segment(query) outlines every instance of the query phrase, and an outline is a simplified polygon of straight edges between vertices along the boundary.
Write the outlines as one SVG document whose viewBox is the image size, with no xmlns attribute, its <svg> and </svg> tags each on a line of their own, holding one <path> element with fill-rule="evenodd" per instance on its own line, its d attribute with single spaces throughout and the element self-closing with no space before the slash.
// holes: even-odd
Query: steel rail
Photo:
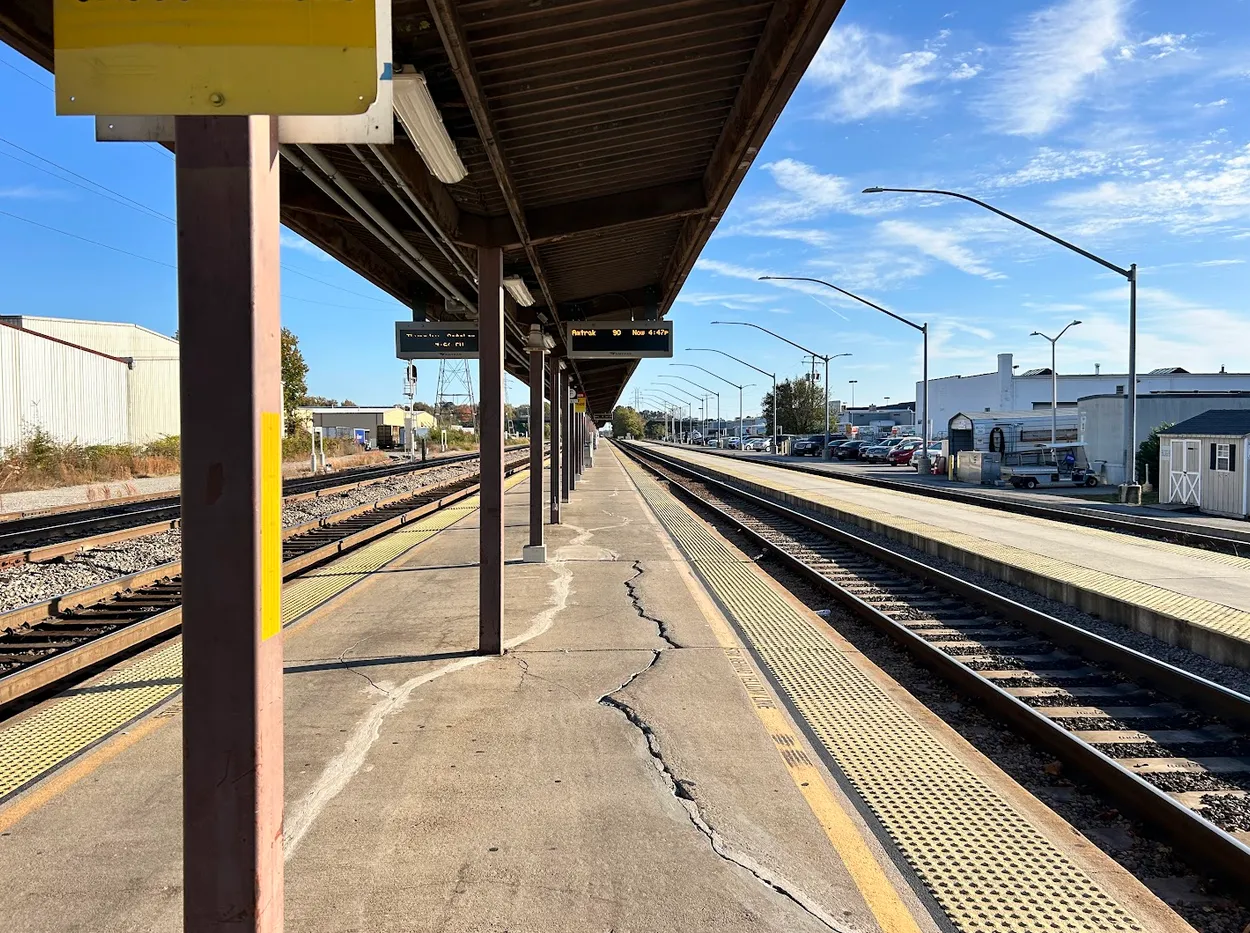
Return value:
<svg viewBox="0 0 1250 933">
<path fill-rule="evenodd" d="M 5 643 L 17 637 L 37 634 L 49 639 L 83 636 L 74 629 L 98 629 L 110 626 L 114 617 L 136 616 L 130 622 L 30 663 L 24 663 L 0 677 L 0 711 L 31 700 L 77 676 L 175 634 L 181 623 L 181 606 L 174 604 L 160 610 L 160 604 L 179 599 L 181 562 L 176 560 L 129 576 L 0 613 L 0 662 L 6 649 L 22 647 Z M 283 580 L 288 580 L 386 534 L 472 496 L 480 489 L 475 475 L 452 479 L 328 516 L 284 530 Z M 518 457 L 505 466 L 505 476 L 529 467 L 529 457 Z M 160 611 L 142 612 L 154 597 Z M 304 546 L 290 546 L 302 538 L 314 538 Z M 44 630 L 37 627 L 47 621 L 54 622 Z M 57 616 L 69 621 L 56 624 Z"/>
<path fill-rule="evenodd" d="M 0 567 L 31 561 L 44 561 L 92 547 L 132 539 L 179 526 L 180 502 L 178 495 L 129 500 L 26 516 L 0 524 Z M 302 478 L 284 483 L 284 502 L 289 503 L 341 493 L 390 478 L 477 459 L 478 454 L 470 453 L 420 462 L 402 462 L 323 476 Z M 506 450 L 525 449 L 520 445 L 514 445 Z M 110 527 L 121 523 L 121 528 Z"/>
<path fill-rule="evenodd" d="M 802 525 L 839 544 L 851 548 L 908 576 L 921 580 L 1036 633 L 1081 656 L 1129 674 L 1152 689 L 1187 702 L 1203 712 L 1243 727 L 1250 726 L 1250 698 L 994 593 L 808 515 L 703 474 L 689 463 L 631 444 L 619 445 L 645 468 L 663 478 L 683 498 L 738 529 L 837 600 L 849 612 L 879 629 L 909 652 L 918 661 L 984 703 L 986 707 L 1108 791 L 1141 821 L 1154 826 L 1193 861 L 1237 881 L 1250 877 L 1250 847 L 1102 752 L 945 652 L 938 643 L 929 642 L 725 511 L 658 469 L 657 464 L 741 500 L 754 508 Z"/>
</svg>

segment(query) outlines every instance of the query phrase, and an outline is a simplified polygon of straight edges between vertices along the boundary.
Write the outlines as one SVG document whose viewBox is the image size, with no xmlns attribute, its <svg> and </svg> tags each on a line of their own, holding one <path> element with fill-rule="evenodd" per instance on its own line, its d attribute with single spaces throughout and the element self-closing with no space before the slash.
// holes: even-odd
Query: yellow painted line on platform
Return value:
<svg viewBox="0 0 1250 933">
<path fill-rule="evenodd" d="M 769 583 L 751 561 L 747 562 L 636 464 L 624 462 L 640 492 L 777 686 L 791 710 L 869 809 L 955 927 L 964 933 L 1027 933 L 1058 930 L 1142 931 L 1144 927 L 1056 844 L 861 669 Z"/>
<path fill-rule="evenodd" d="M 71 689 L 37 710 L 0 729 L 0 802 L 38 781 L 71 760 L 146 715 L 174 696 L 182 687 L 182 644 L 180 639 L 118 668 L 100 681 Z M 478 509 L 479 498 L 475 495 L 387 535 L 284 586 L 281 599 L 282 624 L 284 628 L 390 562 Z M 18 800 L 22 815 L 38 807 L 105 761 L 92 756 L 97 765 L 81 772 L 76 768 L 63 774 L 77 778 L 48 786 L 61 788 Z M 507 490 L 527 479 L 528 471 L 522 471 L 504 481 Z M 0 822 L 21 818 L 10 816 L 10 808 L 0 806 Z M 125 738 L 129 742 L 132 734 L 147 735 L 134 727 Z M 30 798 L 41 801 L 32 807 L 23 802 Z"/>
<path fill-rule="evenodd" d="M 1072 563 L 1024 549 L 872 507 L 807 486 L 799 487 L 754 473 L 730 474 L 708 457 L 677 452 L 674 456 L 717 471 L 730 479 L 749 482 L 846 513 L 846 520 L 862 519 L 934 541 L 1041 576 L 1177 618 L 1196 627 L 1208 629 L 1226 637 L 1250 641 L 1250 612 L 1148 583 Z M 1133 538 L 1134 544 L 1200 561 L 1219 564 L 1250 575 L 1250 559 L 1163 542 Z M 1126 537 L 1115 532 L 1065 525 L 1070 532 L 1123 543 Z M 1012 515 L 1013 522 L 1053 528 L 1054 523 L 1042 518 Z M 959 503 L 947 503 L 951 508 L 983 518 L 986 514 L 976 506 Z M 910 494 L 884 490 L 891 495 L 906 497 Z M 837 483 L 837 477 L 812 477 Z M 1096 549 L 1098 541 L 1091 541 L 1089 546 Z"/>
</svg>

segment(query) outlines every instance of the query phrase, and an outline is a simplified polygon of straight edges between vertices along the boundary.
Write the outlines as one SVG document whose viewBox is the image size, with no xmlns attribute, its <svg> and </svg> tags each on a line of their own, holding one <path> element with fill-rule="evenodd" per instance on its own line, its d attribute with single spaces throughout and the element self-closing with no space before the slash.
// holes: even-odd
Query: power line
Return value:
<svg viewBox="0 0 1250 933">
<path fill-rule="evenodd" d="M 126 202 L 135 209 L 154 215 L 171 223 L 175 223 L 174 218 L 133 199 L 72 170 L 10 141 L 4 137 L 0 137 L 0 143 L 8 146 L 49 165 L 109 194 Z M 23 161 L 7 153 L 3 154 L 18 161 Z M 60 179 L 72 183 L 69 179 Z M 38 169 L 38 166 L 30 166 Z"/>
<path fill-rule="evenodd" d="M 161 259 L 155 259 L 115 246 L 72 233 L 68 230 L 62 230 L 56 226 L 51 226 L 29 218 L 25 218 L 19 214 L 13 214 L 7 210 L 0 210 L 1 215 L 44 230 L 48 230 L 52 233 L 59 234 L 84 243 L 128 256 L 132 259 L 139 259 L 155 265 L 163 265 L 167 269 L 178 271 L 178 266 Z M 338 308 L 342 310 L 363 310 L 361 309 L 352 309 L 346 305 L 336 304 L 332 301 L 320 301 L 313 298 L 302 298 L 298 295 L 288 295 L 284 293 L 281 298 L 290 301 L 303 301 L 308 304 L 324 305 L 328 308 Z M 380 299 L 369 299 L 375 301 Z"/>
<path fill-rule="evenodd" d="M 124 207 L 142 212 L 146 216 L 176 225 L 176 220 L 172 217 L 62 166 L 55 162 L 0 137 L 0 142 L 29 155 L 58 169 L 83 180 L 94 188 L 76 182 L 71 179 L 61 177 L 52 172 L 5 152 L 0 154 L 91 193 L 105 198 Z M 298 270 L 283 262 L 282 269 L 323 285 L 363 299 L 389 305 L 389 301 L 364 294 Z"/>
<path fill-rule="evenodd" d="M 6 211 L 0 210 L 0 214 L 31 225 L 102 248 L 148 262 L 176 270 L 176 266 L 166 262 L 145 256 L 85 237 Z"/>
</svg>

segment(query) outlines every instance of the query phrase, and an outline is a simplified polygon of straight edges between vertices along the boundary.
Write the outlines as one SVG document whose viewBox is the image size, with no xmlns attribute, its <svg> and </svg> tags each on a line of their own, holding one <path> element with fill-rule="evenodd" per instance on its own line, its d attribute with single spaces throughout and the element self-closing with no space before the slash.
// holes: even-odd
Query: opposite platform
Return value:
<svg viewBox="0 0 1250 933">
<path fill-rule="evenodd" d="M 651 445 L 659 453 L 687 462 L 753 492 L 877 532 L 925 552 L 990 575 L 1231 665 L 1250 668 L 1250 559 L 960 503 L 929 498 L 791 470 L 674 447 Z"/>
</svg>

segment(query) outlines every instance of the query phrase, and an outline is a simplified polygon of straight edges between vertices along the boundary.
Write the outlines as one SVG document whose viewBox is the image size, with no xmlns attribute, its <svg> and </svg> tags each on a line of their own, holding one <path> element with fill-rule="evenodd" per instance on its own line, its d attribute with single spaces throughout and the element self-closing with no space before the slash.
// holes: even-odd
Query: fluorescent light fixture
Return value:
<svg viewBox="0 0 1250 933">
<path fill-rule="evenodd" d="M 524 280 L 519 276 L 514 275 L 503 278 L 503 285 L 519 306 L 526 307 L 534 306 L 535 301 Z"/>
<path fill-rule="evenodd" d="M 408 67 L 393 74 L 394 109 L 409 138 L 431 172 L 439 180 L 448 184 L 454 184 L 464 179 L 469 173 L 460 158 L 431 96 L 424 75 Z"/>
</svg>

